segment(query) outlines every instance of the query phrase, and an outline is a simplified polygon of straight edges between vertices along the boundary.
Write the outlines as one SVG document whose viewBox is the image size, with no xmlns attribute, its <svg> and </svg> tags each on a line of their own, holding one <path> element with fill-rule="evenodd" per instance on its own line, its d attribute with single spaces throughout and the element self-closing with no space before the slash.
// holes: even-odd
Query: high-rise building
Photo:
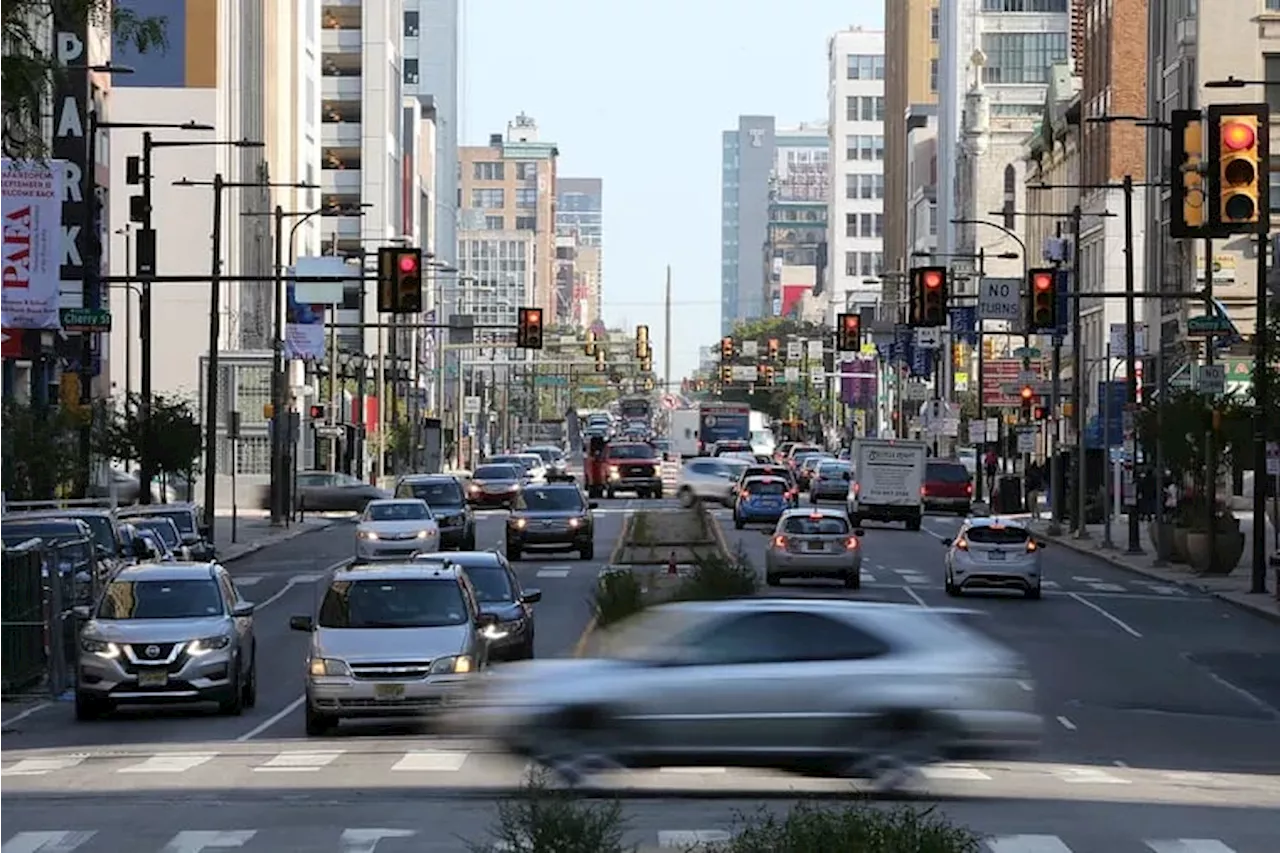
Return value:
<svg viewBox="0 0 1280 853">
<path fill-rule="evenodd" d="M 833 160 L 829 228 L 832 260 L 831 299 L 840 309 L 858 311 L 880 303 L 883 264 L 885 173 L 885 33 L 855 28 L 833 34 L 828 44 L 830 123 L 830 142 Z"/>
<path fill-rule="evenodd" d="M 558 303 L 564 314 L 564 321 L 576 326 L 587 327 L 602 315 L 602 232 L 603 187 L 601 178 L 558 178 L 556 184 L 557 259 L 562 269 L 557 271 L 557 288 L 561 295 Z M 561 258 L 571 249 L 572 259 Z M 561 241 L 568 239 L 573 242 L 561 245 Z"/>
<path fill-rule="evenodd" d="M 775 163 L 775 119 L 771 116 L 739 116 L 737 128 L 722 133 L 722 227 L 721 324 L 722 334 L 729 334 L 737 322 L 765 316 L 766 311 L 766 283 L 759 253 L 767 238 L 769 203 L 769 179 Z"/>
<path fill-rule="evenodd" d="M 816 322 L 822 321 L 827 300 L 825 294 L 828 263 L 828 208 L 830 196 L 830 144 L 826 123 L 813 123 L 775 130 L 775 161 L 769 177 L 768 225 L 763 257 L 768 313 L 774 316 L 792 316 Z"/>
<path fill-rule="evenodd" d="M 885 200 L 884 267 L 882 296 L 886 303 L 895 304 L 899 274 L 910 267 L 911 206 L 908 201 L 922 182 L 909 180 L 909 167 L 913 154 L 909 138 L 908 111 L 914 107 L 936 104 L 939 80 L 938 55 L 940 24 L 939 0 L 884 0 L 885 32 Z"/>
</svg>

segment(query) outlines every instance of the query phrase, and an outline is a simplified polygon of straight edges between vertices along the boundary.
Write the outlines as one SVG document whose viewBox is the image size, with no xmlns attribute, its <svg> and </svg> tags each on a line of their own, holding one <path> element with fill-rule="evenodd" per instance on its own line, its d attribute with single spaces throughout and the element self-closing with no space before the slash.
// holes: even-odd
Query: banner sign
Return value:
<svg viewBox="0 0 1280 853">
<path fill-rule="evenodd" d="M 325 345 L 324 306 L 298 302 L 295 284 L 291 281 L 287 286 L 287 301 L 285 347 L 285 358 L 290 359 L 298 359 L 306 361 L 323 361 L 325 353 Z"/>
<path fill-rule="evenodd" d="M 0 165 L 2 172 L 2 212 L 0 216 L 3 240 L 2 282 L 2 326 L 6 329 L 60 329 L 59 305 L 62 255 L 62 198 L 65 164 L 59 161 L 41 163 L 5 160 Z"/>
</svg>

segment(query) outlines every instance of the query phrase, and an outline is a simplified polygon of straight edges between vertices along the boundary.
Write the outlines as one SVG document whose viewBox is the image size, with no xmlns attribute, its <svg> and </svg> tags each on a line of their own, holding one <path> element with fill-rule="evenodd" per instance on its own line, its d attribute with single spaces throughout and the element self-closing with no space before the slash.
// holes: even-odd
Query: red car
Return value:
<svg viewBox="0 0 1280 853">
<path fill-rule="evenodd" d="M 478 467 L 473 473 L 467 489 L 467 499 L 470 504 L 480 507 L 510 507 L 520 491 L 524 481 L 524 471 L 511 464 L 485 464 Z"/>
<path fill-rule="evenodd" d="M 925 510 L 952 512 L 966 517 L 971 511 L 973 495 L 972 479 L 967 469 L 962 463 L 956 460 L 931 460 L 927 462 L 924 482 L 922 489 L 923 506 Z"/>
</svg>

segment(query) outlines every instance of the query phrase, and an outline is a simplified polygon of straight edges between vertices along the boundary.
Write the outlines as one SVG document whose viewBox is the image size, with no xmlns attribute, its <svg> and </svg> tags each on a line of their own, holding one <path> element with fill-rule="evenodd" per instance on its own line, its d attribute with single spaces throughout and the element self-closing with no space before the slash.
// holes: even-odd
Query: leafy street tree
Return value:
<svg viewBox="0 0 1280 853">
<path fill-rule="evenodd" d="M 767 359 L 767 346 L 770 339 L 778 339 L 780 347 L 780 359 L 775 365 L 776 377 L 774 386 L 739 384 L 725 388 L 719 398 L 727 402 L 745 403 L 773 418 L 784 419 L 798 414 L 801 400 L 809 390 L 807 382 L 803 387 L 795 387 L 782 381 L 787 341 L 789 337 L 804 339 L 820 339 L 824 333 L 822 326 L 782 317 L 766 317 L 740 323 L 733 329 L 732 336 L 739 354 L 744 341 L 754 341 L 758 344 L 761 360 Z M 721 340 L 717 339 L 712 346 L 713 356 L 719 358 Z"/>
<path fill-rule="evenodd" d="M 176 396 L 155 395 L 151 404 L 152 432 L 151 450 L 157 473 L 166 482 L 171 475 L 178 475 L 191 482 L 198 471 L 203 444 L 203 432 L 197 412 L 189 400 Z M 139 401 L 136 397 L 126 406 L 117 406 L 104 410 L 98 419 L 99 427 L 95 432 L 95 452 L 112 460 L 127 463 L 139 458 L 142 445 L 142 425 L 138 419 Z"/>
<path fill-rule="evenodd" d="M 4 438 L 1 445 L 4 490 L 8 501 L 52 500 L 66 490 L 78 473 L 79 463 L 78 440 L 82 420 L 75 412 L 55 406 L 43 409 L 30 405 L 7 401 L 3 405 Z"/>
</svg>

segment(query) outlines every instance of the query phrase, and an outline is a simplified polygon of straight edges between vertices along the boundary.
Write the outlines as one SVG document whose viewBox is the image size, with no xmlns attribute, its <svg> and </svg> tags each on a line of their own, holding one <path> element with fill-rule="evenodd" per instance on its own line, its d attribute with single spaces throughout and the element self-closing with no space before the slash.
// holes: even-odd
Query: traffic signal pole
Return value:
<svg viewBox="0 0 1280 853">
<path fill-rule="evenodd" d="M 1090 538 L 1086 524 L 1087 492 L 1087 482 L 1085 418 L 1085 404 L 1087 389 L 1084 373 L 1085 367 L 1082 340 L 1082 312 L 1083 300 L 1081 248 L 1083 214 L 1081 206 L 1077 202 L 1072 211 L 1074 244 L 1073 248 L 1072 301 L 1073 399 L 1073 424 L 1076 434 L 1075 484 L 1076 488 L 1075 539 L 1086 540 Z M 1068 492 L 1063 488 L 1064 499 Z"/>
<path fill-rule="evenodd" d="M 1134 231 L 1134 181 L 1132 175 L 1126 174 L 1123 179 L 1124 215 L 1125 291 L 1129 295 L 1125 301 L 1126 397 L 1127 419 L 1131 427 L 1124 439 L 1130 473 L 1128 478 L 1134 497 L 1132 501 L 1121 501 L 1128 507 L 1127 528 L 1127 553 L 1134 555 L 1142 554 L 1137 494 L 1137 449 L 1136 430 L 1137 408 L 1136 298 Z M 1211 277 L 1207 284 L 1207 300 L 1211 305 Z M 1104 433 L 1111 422 L 1104 418 Z M 1108 470 L 1110 470 L 1110 456 L 1108 452 Z M 1109 491 L 1108 502 L 1112 498 Z"/>
</svg>

